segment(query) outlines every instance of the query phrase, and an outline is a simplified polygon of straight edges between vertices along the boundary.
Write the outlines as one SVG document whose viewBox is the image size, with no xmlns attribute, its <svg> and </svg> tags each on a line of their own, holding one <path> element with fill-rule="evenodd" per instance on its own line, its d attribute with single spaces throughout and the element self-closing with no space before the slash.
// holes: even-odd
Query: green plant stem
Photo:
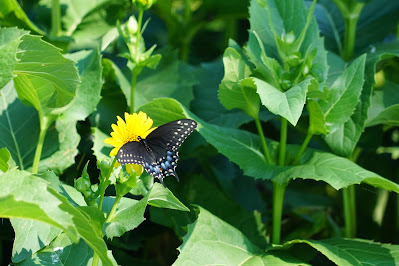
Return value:
<svg viewBox="0 0 399 266">
<path fill-rule="evenodd" d="M 130 110 L 129 108 L 130 114 L 134 113 L 135 109 L 135 95 L 136 87 L 137 77 L 137 73 L 134 68 L 132 71 L 131 77 L 131 81 L 130 102 Z"/>
<path fill-rule="evenodd" d="M 48 128 L 50 123 L 49 119 L 43 117 L 41 116 L 43 115 L 39 114 L 39 117 L 42 117 L 40 120 L 40 130 L 38 142 L 35 152 L 32 168 L 32 172 L 33 174 L 37 174 L 38 172 L 39 165 L 42 151 L 45 138 L 47 131 Z"/>
<path fill-rule="evenodd" d="M 293 165 L 297 165 L 298 164 L 301 157 L 305 150 L 306 150 L 307 146 L 313 135 L 313 134 L 308 131 L 308 132 L 305 139 L 302 144 L 294 160 Z"/>
<path fill-rule="evenodd" d="M 137 24 L 136 40 L 135 49 L 135 60 L 137 64 L 140 58 L 139 49 L 140 38 L 141 36 L 142 21 L 143 17 L 144 9 L 140 8 L 139 11 L 138 19 Z"/>
<path fill-rule="evenodd" d="M 110 222 L 113 217 L 115 213 L 119 203 L 122 197 L 121 195 L 117 195 L 114 202 L 111 210 L 105 222 L 108 223 Z"/>
<path fill-rule="evenodd" d="M 54 36 L 58 36 L 60 35 L 61 27 L 61 13 L 60 0 L 52 0 L 51 15 L 51 35 Z"/>
<path fill-rule="evenodd" d="M 99 255 L 95 252 L 94 251 L 93 257 L 92 266 L 98 266 L 99 262 Z"/>
<path fill-rule="evenodd" d="M 352 186 L 348 186 L 347 188 L 343 188 L 343 202 L 344 206 L 345 226 L 345 237 L 352 238 L 356 237 L 356 214 L 355 193 L 355 188 L 352 184 Z"/>
<path fill-rule="evenodd" d="M 345 26 L 345 30 L 344 41 L 343 51 L 341 51 L 341 56 L 345 61 L 349 61 L 353 56 L 355 44 L 356 34 L 357 23 L 361 12 L 365 4 L 365 3 L 358 2 L 351 0 L 350 1 L 344 0 L 332 0 L 337 6 L 341 12 L 344 19 Z"/>
<path fill-rule="evenodd" d="M 131 75 L 131 80 L 130 101 L 130 106 L 129 110 L 132 114 L 135 110 L 135 95 L 136 87 L 137 77 L 140 72 L 137 68 L 140 58 L 140 53 L 139 46 L 141 35 L 142 22 L 143 18 L 144 9 L 139 8 L 139 12 L 137 24 L 136 39 L 134 55 L 135 67 L 132 68 Z"/>
<path fill-rule="evenodd" d="M 102 209 L 103 200 L 105 192 L 105 191 L 107 187 L 105 185 L 107 183 L 112 172 L 117 159 L 116 156 L 115 156 L 113 160 L 109 171 L 105 177 L 104 178 L 103 182 L 104 182 L 104 186 L 102 187 L 102 191 L 100 193 L 100 197 L 98 207 L 101 211 Z"/>
<path fill-rule="evenodd" d="M 275 244 L 280 244 L 281 234 L 281 223 L 283 204 L 285 188 L 286 188 L 286 184 L 283 184 L 283 185 L 273 181 L 273 198 L 272 229 L 272 243 Z"/>
<path fill-rule="evenodd" d="M 262 146 L 264 153 L 265 158 L 268 164 L 272 164 L 271 156 L 270 155 L 266 141 L 265 137 L 264 136 L 263 130 L 260 122 L 259 117 L 255 117 L 257 118 L 254 118 L 255 122 L 258 132 L 258 133 L 260 137 Z"/>
<path fill-rule="evenodd" d="M 287 137 L 287 121 L 285 118 L 281 118 L 281 125 L 280 140 L 279 159 L 278 161 L 280 166 L 283 166 L 285 163 L 286 143 Z"/>
</svg>

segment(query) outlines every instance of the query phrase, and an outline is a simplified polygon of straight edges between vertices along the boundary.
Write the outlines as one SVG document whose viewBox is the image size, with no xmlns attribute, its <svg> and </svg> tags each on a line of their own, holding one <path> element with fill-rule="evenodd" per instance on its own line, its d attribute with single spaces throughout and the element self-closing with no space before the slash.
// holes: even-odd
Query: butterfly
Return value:
<svg viewBox="0 0 399 266">
<path fill-rule="evenodd" d="M 163 186 L 166 187 L 163 180 L 166 176 L 173 175 L 179 181 L 178 175 L 175 171 L 179 157 L 177 150 L 188 136 L 194 131 L 198 123 L 190 119 L 181 119 L 179 120 L 173 121 L 160 126 L 150 133 L 145 139 L 138 136 L 138 141 L 129 142 L 123 145 L 119 150 L 117 154 L 117 159 L 120 164 L 139 164 L 143 166 L 147 173 L 160 180 Z"/>
</svg>

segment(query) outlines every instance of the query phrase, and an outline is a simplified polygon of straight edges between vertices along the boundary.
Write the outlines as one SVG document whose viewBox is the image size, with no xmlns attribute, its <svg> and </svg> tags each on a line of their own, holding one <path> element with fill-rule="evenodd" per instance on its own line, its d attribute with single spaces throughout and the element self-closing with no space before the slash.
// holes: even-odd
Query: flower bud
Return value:
<svg viewBox="0 0 399 266">
<path fill-rule="evenodd" d="M 136 19 L 135 20 L 134 16 L 130 16 L 129 19 L 126 24 L 126 29 L 129 35 L 133 35 L 136 34 L 138 27 L 138 25 Z"/>
<path fill-rule="evenodd" d="M 150 8 L 156 1 L 157 0 L 132 0 L 132 3 L 137 7 L 140 9 L 142 9 L 146 10 Z"/>
</svg>

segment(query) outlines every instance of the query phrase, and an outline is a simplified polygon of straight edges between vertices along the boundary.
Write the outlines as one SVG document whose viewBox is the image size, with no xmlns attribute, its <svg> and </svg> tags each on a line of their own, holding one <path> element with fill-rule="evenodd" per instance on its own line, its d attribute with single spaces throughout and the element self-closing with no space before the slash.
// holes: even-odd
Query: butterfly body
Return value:
<svg viewBox="0 0 399 266">
<path fill-rule="evenodd" d="M 179 158 L 178 149 L 186 138 L 193 132 L 197 125 L 196 121 L 189 119 L 180 119 L 160 126 L 153 131 L 144 139 L 139 136 L 137 141 L 128 142 L 119 149 L 117 156 L 118 161 L 122 164 L 139 164 L 143 166 L 147 172 L 155 178 L 158 178 L 165 187 L 163 180 L 166 176 L 173 175 L 179 180 L 175 170 Z"/>
</svg>

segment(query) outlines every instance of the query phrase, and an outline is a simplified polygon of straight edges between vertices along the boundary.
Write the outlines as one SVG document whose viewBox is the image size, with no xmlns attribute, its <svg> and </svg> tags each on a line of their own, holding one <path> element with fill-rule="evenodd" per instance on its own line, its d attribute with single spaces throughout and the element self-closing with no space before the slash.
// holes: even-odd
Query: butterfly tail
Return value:
<svg viewBox="0 0 399 266">
<path fill-rule="evenodd" d="M 161 184 L 166 188 L 166 186 L 163 181 L 163 178 L 158 178 Z"/>
</svg>

